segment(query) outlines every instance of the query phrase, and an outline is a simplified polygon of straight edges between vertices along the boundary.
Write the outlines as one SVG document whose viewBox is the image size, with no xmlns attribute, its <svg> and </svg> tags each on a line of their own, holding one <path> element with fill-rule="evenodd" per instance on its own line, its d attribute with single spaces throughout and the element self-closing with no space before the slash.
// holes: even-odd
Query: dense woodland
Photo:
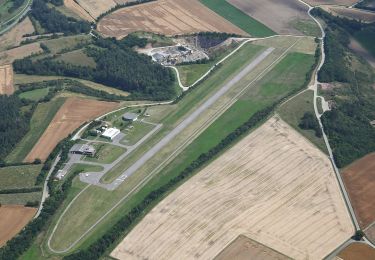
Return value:
<svg viewBox="0 0 375 260">
<path fill-rule="evenodd" d="M 322 136 L 322 132 L 317 119 L 314 114 L 310 112 L 306 112 L 300 120 L 299 126 L 301 129 L 308 130 L 314 130 L 315 132 L 315 136 L 319 138 L 323 137 Z"/>
<path fill-rule="evenodd" d="M 96 68 L 80 66 L 65 62 L 56 60 L 52 57 L 41 59 L 34 61 L 29 57 L 14 62 L 13 67 L 16 72 L 34 75 L 55 75 L 73 77 L 90 80 L 99 83 L 133 93 L 130 98 L 137 99 L 168 100 L 176 96 L 175 81 L 175 77 L 172 70 L 164 67 L 156 63 L 148 56 L 136 53 L 131 47 L 138 46 L 143 46 L 147 43 L 133 35 L 122 40 L 97 38 L 93 45 L 87 46 L 85 50 L 86 54 L 94 59 L 96 63 Z"/>
<path fill-rule="evenodd" d="M 373 71 L 363 59 L 354 55 L 354 54 L 348 47 L 350 37 L 355 37 L 360 33 L 367 31 L 375 33 L 375 24 L 364 24 L 357 21 L 334 17 L 319 9 L 313 13 L 322 18 L 329 25 L 326 31 L 325 47 L 326 53 L 326 61 L 321 71 L 318 76 L 321 82 L 340 82 L 340 86 L 328 91 L 322 93 L 335 102 L 332 110 L 323 114 L 322 120 L 331 145 L 333 149 L 334 157 L 338 167 L 343 167 L 357 159 L 371 152 L 375 151 L 375 128 L 369 123 L 375 119 L 375 93 L 372 87 L 375 81 L 375 76 Z"/>
<path fill-rule="evenodd" d="M 38 21 L 43 28 L 47 33 L 63 33 L 68 35 L 71 34 L 84 33 L 88 33 L 91 29 L 91 24 L 85 21 L 79 21 L 71 17 L 66 16 L 61 13 L 54 8 L 49 8 L 44 0 L 33 0 L 32 8 L 31 13 L 31 17 Z"/>
<path fill-rule="evenodd" d="M 0 95 L 0 106 L 2 110 L 0 114 L 0 163 L 3 163 L 4 158 L 8 155 L 21 138 L 26 134 L 29 129 L 29 122 L 33 109 L 28 109 L 31 111 L 23 113 L 20 108 L 24 105 L 20 99 L 15 95 L 8 96 L 4 95 Z"/>
</svg>

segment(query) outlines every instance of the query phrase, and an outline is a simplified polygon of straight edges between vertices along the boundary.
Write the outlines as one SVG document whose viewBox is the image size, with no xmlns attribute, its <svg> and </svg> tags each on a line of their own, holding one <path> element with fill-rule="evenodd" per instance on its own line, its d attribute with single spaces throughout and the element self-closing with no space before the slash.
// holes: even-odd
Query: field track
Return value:
<svg viewBox="0 0 375 260">
<path fill-rule="evenodd" d="M 13 70 L 12 65 L 7 64 L 9 65 L 4 65 L 0 66 L 0 95 L 5 95 L 3 94 L 9 95 L 13 94 L 14 90 L 13 81 Z"/>
<path fill-rule="evenodd" d="M 42 160 L 45 160 L 54 148 L 62 139 L 66 137 L 81 125 L 86 122 L 114 109 L 118 106 L 118 103 L 76 98 L 68 98 L 66 101 L 56 114 L 46 130 L 25 159 L 26 162 L 31 162 L 38 158 Z"/>
<path fill-rule="evenodd" d="M 120 9 L 108 15 L 101 19 L 97 26 L 99 32 L 106 36 L 121 38 L 134 31 L 144 31 L 168 35 L 174 35 L 187 34 L 204 31 L 214 31 L 232 33 L 243 35 L 248 35 L 243 31 L 203 5 L 197 0 L 160 0 L 157 1 Z"/>
<path fill-rule="evenodd" d="M 276 118 L 272 118 L 190 179 L 157 205 L 125 238 L 110 255 L 120 259 L 190 259 L 194 258 L 205 259 L 212 259 L 237 237 L 243 235 L 294 259 L 321 259 L 352 236 L 354 229 L 329 160 L 324 154 L 282 121 Z"/>
<path fill-rule="evenodd" d="M 38 210 L 35 208 L 31 208 L 18 205 L 2 205 L 0 208 L 0 247 L 6 243 L 10 239 L 14 236 L 29 222 L 36 212 Z"/>
<path fill-rule="evenodd" d="M 367 228 L 369 225 L 375 221 L 375 177 L 375 153 L 372 153 L 356 161 L 345 168 L 342 174 L 348 192 L 358 220 L 360 225 L 363 229 Z"/>
</svg>

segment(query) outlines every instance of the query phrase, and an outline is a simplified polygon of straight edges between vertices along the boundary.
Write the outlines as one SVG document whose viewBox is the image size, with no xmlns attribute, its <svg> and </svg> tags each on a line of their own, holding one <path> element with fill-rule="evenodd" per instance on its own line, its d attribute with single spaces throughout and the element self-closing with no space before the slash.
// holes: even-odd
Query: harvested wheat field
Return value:
<svg viewBox="0 0 375 260">
<path fill-rule="evenodd" d="M 112 0 L 76 0 L 76 3 L 80 6 L 92 17 L 96 19 L 97 18 L 102 14 L 108 11 L 112 8 L 116 6 L 116 2 Z"/>
<path fill-rule="evenodd" d="M 274 117 L 268 121 L 190 179 L 158 204 L 125 238 L 110 255 L 116 258 L 121 259 L 212 259 L 216 256 L 238 236 L 243 235 L 263 245 L 294 259 L 321 259 L 353 235 L 354 230 L 329 159 L 319 150 L 284 122 Z"/>
<path fill-rule="evenodd" d="M 350 19 L 361 20 L 361 21 L 370 23 L 375 22 L 375 12 L 367 11 L 362 9 L 350 8 L 343 7 L 337 6 L 325 6 L 323 9 L 328 12 L 334 15 L 341 17 L 345 17 Z"/>
<path fill-rule="evenodd" d="M 124 37 L 128 34 L 135 31 L 143 31 L 157 33 L 167 35 L 175 35 L 186 34 L 204 31 L 214 31 L 232 33 L 247 35 L 246 33 L 206 7 L 197 0 L 161 0 L 148 3 L 120 9 L 108 15 L 101 19 L 97 26 L 98 31 L 105 36 L 120 38 Z"/>
<path fill-rule="evenodd" d="M 78 4 L 73 0 L 64 0 L 64 5 L 69 9 L 75 13 L 81 18 L 91 22 L 95 22 L 95 18 L 93 17 L 85 10 Z"/>
<path fill-rule="evenodd" d="M 352 243 L 339 253 L 338 257 L 342 259 L 343 260 L 371 260 L 375 259 L 375 249 L 374 249 L 367 245 L 363 243 L 357 243 L 359 242 L 355 243 Z"/>
<path fill-rule="evenodd" d="M 289 260 L 290 258 L 263 245 L 242 235 L 240 235 L 222 251 L 219 255 L 214 258 L 214 260 L 249 260 L 247 259 L 256 260 Z"/>
<path fill-rule="evenodd" d="M 30 19 L 27 17 L 19 23 L 9 31 L 4 34 L 0 36 L 0 51 L 6 50 L 7 48 L 17 46 L 20 44 L 23 39 L 24 34 L 30 34 L 34 32 L 35 31 Z"/>
<path fill-rule="evenodd" d="M 20 205 L 2 205 L 0 208 L 0 247 L 6 243 L 10 239 L 22 230 L 22 229 L 32 218 L 35 214 L 37 210 L 36 208 L 25 207 Z"/>
<path fill-rule="evenodd" d="M 364 229 L 370 224 L 375 221 L 375 153 L 372 153 L 356 161 L 345 168 L 342 174 L 343 179 L 350 197 L 351 202 L 354 208 L 360 226 Z"/>
<path fill-rule="evenodd" d="M 67 99 L 60 109 L 58 111 L 48 127 L 25 159 L 26 162 L 33 162 L 37 157 L 43 161 L 47 158 L 50 153 L 59 142 L 66 137 L 81 125 L 86 122 L 93 119 L 114 109 L 118 106 L 118 103 L 93 100 L 72 97 Z"/>
<path fill-rule="evenodd" d="M 17 59 L 21 59 L 32 54 L 41 52 L 43 51 L 40 47 L 40 43 L 36 42 L 30 44 L 19 46 L 21 47 L 14 48 L 6 51 L 0 52 L 0 64 L 9 64 L 13 62 L 13 61 Z"/>
<path fill-rule="evenodd" d="M 293 34 L 302 35 L 302 33 L 293 27 L 291 23 L 297 20 L 308 20 L 313 22 L 311 18 L 307 14 L 308 9 L 307 6 L 295 0 L 273 1 L 275 0 L 253 0 L 249 1 L 237 0 L 229 0 L 228 2 L 257 20 L 264 24 L 271 29 L 279 34 Z"/>
<path fill-rule="evenodd" d="M 5 95 L 3 94 L 9 95 L 13 94 L 14 90 L 13 81 L 13 70 L 12 65 L 8 64 L 9 65 L 0 65 L 0 95 Z"/>
<path fill-rule="evenodd" d="M 358 2 L 358 0 L 305 0 L 303 1 L 313 6 L 322 5 L 337 5 L 350 6 Z"/>
</svg>

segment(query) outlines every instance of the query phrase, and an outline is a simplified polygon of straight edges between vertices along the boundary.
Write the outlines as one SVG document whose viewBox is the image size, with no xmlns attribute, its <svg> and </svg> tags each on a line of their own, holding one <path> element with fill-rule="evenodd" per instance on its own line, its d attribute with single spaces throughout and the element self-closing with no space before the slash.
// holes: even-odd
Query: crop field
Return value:
<svg viewBox="0 0 375 260">
<path fill-rule="evenodd" d="M 37 210 L 36 208 L 30 208 L 22 206 L 10 205 L 5 206 L 3 204 L 0 208 L 0 247 L 4 245 L 7 241 L 17 234 L 33 217 Z"/>
<path fill-rule="evenodd" d="M 76 3 L 77 3 L 92 17 L 96 19 L 97 18 L 103 13 L 104 13 L 112 8 L 116 6 L 116 2 L 113 0 L 77 0 Z"/>
<path fill-rule="evenodd" d="M 23 137 L 6 159 L 7 162 L 22 162 L 38 141 L 41 136 L 50 123 L 57 112 L 62 105 L 66 101 L 63 99 L 56 99 L 46 103 L 39 103 L 32 116 L 30 123 L 30 129 L 27 134 Z"/>
<path fill-rule="evenodd" d="M 339 257 L 343 260 L 371 260 L 375 259 L 375 249 L 365 244 L 357 242 L 358 243 L 353 243 L 348 246 L 338 254 L 338 258 Z"/>
<path fill-rule="evenodd" d="M 350 6 L 359 1 L 357 0 L 304 0 L 304 1 L 313 6 L 322 5 L 339 5 Z"/>
<path fill-rule="evenodd" d="M 303 35 L 303 33 L 296 29 L 292 22 L 297 20 L 308 21 L 314 22 L 310 18 L 307 13 L 307 6 L 297 1 L 293 0 L 280 1 L 266 0 L 253 0 L 249 1 L 237 0 L 229 0 L 228 2 L 244 12 L 273 30 L 279 34 L 284 34 Z"/>
<path fill-rule="evenodd" d="M 326 147 L 323 138 L 316 137 L 314 130 L 304 130 L 299 127 L 300 120 L 303 116 L 305 112 L 310 112 L 314 114 L 313 99 L 313 90 L 307 90 L 280 106 L 277 112 L 283 120 L 304 136 L 314 144 L 321 150 L 326 153 L 327 153 Z"/>
<path fill-rule="evenodd" d="M 43 134 L 28 155 L 26 156 L 25 161 L 33 161 L 37 158 L 45 160 L 49 154 L 60 141 L 71 133 L 77 128 L 85 122 L 114 109 L 118 106 L 118 103 L 114 103 L 78 98 L 68 98 L 58 111 L 49 125 Z"/>
<path fill-rule="evenodd" d="M 164 199 L 130 232 L 111 254 L 112 257 L 123 259 L 158 259 L 193 258 L 212 259 L 239 235 L 243 235 L 294 259 L 321 259 L 353 235 L 354 230 L 329 159 L 279 118 L 272 118 L 206 167 Z M 323 239 L 321 233 L 325 234 Z"/>
<path fill-rule="evenodd" d="M 29 56 L 32 54 L 40 53 L 43 51 L 40 47 L 40 43 L 38 42 L 34 42 L 34 43 L 23 45 L 19 47 L 0 52 L 0 64 L 8 64 L 12 63 L 15 59 L 21 59 L 25 57 Z"/>
<path fill-rule="evenodd" d="M 13 94 L 14 90 L 13 81 L 13 70 L 12 65 L 3 65 L 1 66 L 0 67 L 0 95 L 5 95 L 3 94 L 9 95 Z"/>
<path fill-rule="evenodd" d="M 375 172 L 375 153 L 372 153 L 356 161 L 345 168 L 342 174 L 343 179 L 350 197 L 351 202 L 356 213 L 357 218 L 362 229 L 364 229 L 368 226 L 375 221 L 375 178 L 374 180 Z"/>
<path fill-rule="evenodd" d="M 64 6 L 68 9 L 75 13 L 80 17 L 85 20 L 92 22 L 95 22 L 95 19 L 89 14 L 78 4 L 73 0 L 64 0 Z"/>
<path fill-rule="evenodd" d="M 28 165 L 24 166 L 12 166 L 8 167 L 0 168 L 0 190 L 7 189 L 27 188 L 34 187 L 35 185 L 36 178 L 40 171 L 43 165 Z"/>
<path fill-rule="evenodd" d="M 10 47 L 18 46 L 21 42 L 23 39 L 23 35 L 28 34 L 30 34 L 34 32 L 34 28 L 29 18 L 27 17 L 11 29 L 11 30 L 0 36 L 0 51 L 3 51 Z"/>
<path fill-rule="evenodd" d="M 276 251 L 257 242 L 246 237 L 247 236 L 240 235 L 232 242 L 218 255 L 213 260 L 229 260 L 233 259 L 238 260 L 249 260 L 247 259 L 256 260 L 290 260 L 290 258 Z"/>
<path fill-rule="evenodd" d="M 201 4 L 198 0 L 184 1 L 186 0 L 162 0 L 120 9 L 108 15 L 101 19 L 97 26 L 98 31 L 105 36 L 120 38 L 124 37 L 130 33 L 137 31 L 144 31 L 167 35 L 174 35 L 187 34 L 204 31 L 212 31 L 232 33 L 243 35 L 247 35 L 247 33 L 240 29 Z"/>
<path fill-rule="evenodd" d="M 270 36 L 276 34 L 272 30 L 260 22 L 254 19 L 248 15 L 225 0 L 200 0 L 202 3 L 215 12 L 240 28 L 252 36 L 257 37 L 263 37 Z"/>
<path fill-rule="evenodd" d="M 345 17 L 350 19 L 359 20 L 370 23 L 375 22 L 375 13 L 370 11 L 359 9 L 354 8 L 350 8 L 335 6 L 329 6 L 322 8 L 325 10 L 336 16 Z"/>
</svg>

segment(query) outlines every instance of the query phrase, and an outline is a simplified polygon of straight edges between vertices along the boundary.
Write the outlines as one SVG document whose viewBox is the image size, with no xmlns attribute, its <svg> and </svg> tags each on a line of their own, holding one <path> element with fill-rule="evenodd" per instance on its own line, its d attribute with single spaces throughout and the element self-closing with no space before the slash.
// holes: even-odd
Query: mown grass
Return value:
<svg viewBox="0 0 375 260">
<path fill-rule="evenodd" d="M 65 99 L 60 98 L 52 100 L 46 103 L 40 103 L 34 112 L 30 122 L 30 129 L 27 134 L 23 137 L 13 150 L 6 158 L 6 162 L 21 162 L 27 155 L 32 149 L 42 135 L 49 124 L 52 120 L 54 116 L 65 101 Z"/>
<path fill-rule="evenodd" d="M 25 165 L 21 166 L 13 166 L 0 168 L 0 190 L 5 189 L 12 189 L 27 188 L 34 187 L 35 185 L 36 178 L 40 171 L 43 165 Z"/>
<path fill-rule="evenodd" d="M 32 193 L 28 193 L 8 194 L 0 194 L 0 204 L 6 205 L 7 204 L 11 204 L 24 205 L 28 202 L 33 202 L 37 201 L 39 202 L 41 198 L 42 192 L 30 192 Z"/>
<path fill-rule="evenodd" d="M 121 155 L 125 152 L 126 152 L 126 149 L 118 146 L 107 144 L 99 143 L 97 143 L 93 145 L 97 151 L 94 157 L 86 156 L 84 159 L 84 161 L 94 162 L 108 164 L 108 163 L 112 163 L 114 161 Z"/>
<path fill-rule="evenodd" d="M 307 20 L 297 19 L 290 22 L 291 27 L 292 26 L 296 29 L 301 32 L 305 35 L 310 36 L 319 37 L 321 36 L 321 32 L 319 27 L 314 21 L 310 20 Z"/>
<path fill-rule="evenodd" d="M 304 113 L 309 112 L 314 113 L 313 100 L 313 91 L 308 90 L 296 96 L 292 99 L 282 105 L 277 111 L 277 112 L 283 120 L 291 126 L 315 145 L 322 151 L 325 153 L 327 153 L 325 144 L 323 138 L 316 137 L 314 130 L 304 130 L 299 127 L 300 121 L 304 114 Z"/>
<path fill-rule="evenodd" d="M 23 92 L 18 96 L 21 98 L 27 99 L 35 101 L 37 101 L 41 99 L 47 95 L 49 90 L 49 88 L 39 88 L 41 89 L 36 89 L 29 91 Z"/>
<path fill-rule="evenodd" d="M 225 0 L 200 0 L 202 3 L 212 10 L 232 23 L 251 35 L 257 37 L 265 37 L 277 34 L 266 26 L 235 7 L 229 3 Z"/>
<path fill-rule="evenodd" d="M 125 136 L 120 142 L 126 145 L 133 145 L 137 143 L 139 141 L 148 133 L 156 126 L 151 124 L 140 122 L 135 121 L 130 125 L 134 127 L 133 128 L 129 128 L 129 130 L 124 130 Z"/>
<path fill-rule="evenodd" d="M 82 49 L 78 49 L 70 52 L 68 52 L 61 54 L 62 55 L 58 57 L 54 60 L 61 61 L 75 65 L 83 66 L 88 67 L 95 68 L 96 66 L 96 64 L 93 58 L 86 55 Z"/>
</svg>

